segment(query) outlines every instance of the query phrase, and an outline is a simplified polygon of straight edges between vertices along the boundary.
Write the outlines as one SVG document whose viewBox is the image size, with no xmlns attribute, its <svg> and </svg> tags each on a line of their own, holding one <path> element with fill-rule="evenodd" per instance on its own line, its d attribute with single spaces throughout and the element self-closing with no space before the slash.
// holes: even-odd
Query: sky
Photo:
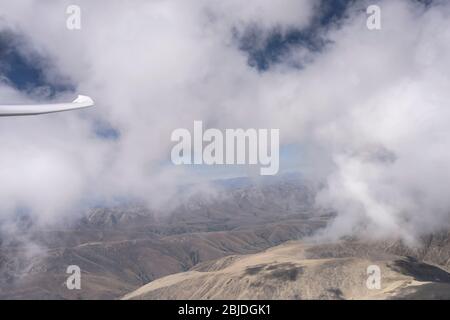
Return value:
<svg viewBox="0 0 450 320">
<path fill-rule="evenodd" d="M 177 185 L 213 178 L 255 174 L 253 168 L 196 168 L 170 164 L 171 132 L 177 128 L 191 128 L 195 119 L 212 128 L 280 128 L 281 158 L 280 172 L 296 170 L 308 178 L 323 181 L 326 188 L 317 196 L 317 205 L 330 207 L 339 214 L 327 232 L 333 236 L 361 234 L 379 237 L 394 235 L 412 241 L 418 236 L 449 224 L 450 202 L 446 190 L 450 176 L 450 129 L 446 122 L 448 118 L 450 50 L 450 3 L 443 1 L 396 0 L 392 1 L 344 1 L 280 0 L 275 7 L 272 1 L 205 0 L 173 1 L 89 1 L 3 0 L 0 15 L 0 100 L 3 104 L 70 101 L 79 93 L 93 96 L 96 108 L 77 112 L 26 118 L 0 118 L 0 218 L 9 219 L 25 209 L 41 224 L 78 214 L 85 205 L 114 203 L 118 199 L 134 199 L 156 209 L 177 196 Z M 68 30 L 66 8 L 74 3 L 82 9 L 82 30 Z M 381 30 L 368 30 L 366 7 L 375 3 L 381 7 Z"/>
</svg>

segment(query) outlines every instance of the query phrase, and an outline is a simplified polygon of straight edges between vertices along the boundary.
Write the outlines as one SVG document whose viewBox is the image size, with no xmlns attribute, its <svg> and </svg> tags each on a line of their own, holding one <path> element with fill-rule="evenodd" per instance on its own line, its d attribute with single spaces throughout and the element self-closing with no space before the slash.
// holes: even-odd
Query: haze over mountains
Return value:
<svg viewBox="0 0 450 320">
<path fill-rule="evenodd" d="M 203 299 L 218 298 L 229 299 L 250 298 L 273 299 L 316 299 L 405 298 L 409 297 L 448 298 L 450 275 L 450 236 L 446 232 L 422 238 L 416 247 L 408 247 L 396 239 L 374 242 L 364 241 L 350 238 L 331 243 L 315 238 L 316 231 L 321 230 L 335 217 L 332 212 L 314 207 L 314 197 L 319 186 L 295 176 L 286 176 L 281 179 L 269 179 L 257 182 L 247 179 L 234 179 L 214 182 L 210 192 L 183 192 L 184 198 L 171 207 L 170 212 L 156 212 L 137 205 L 109 208 L 94 208 L 77 221 L 55 227 L 36 228 L 26 218 L 21 222 L 22 233 L 16 233 L 14 239 L 3 233 L 0 251 L 0 299 L 185 299 L 194 298 Z M 378 264 L 383 272 L 383 289 L 372 291 L 365 287 L 366 269 L 369 264 Z M 65 285 L 67 265 L 78 265 L 82 271 L 82 290 L 68 290 Z"/>
<path fill-rule="evenodd" d="M 231 180 L 216 183 L 215 194 L 194 193 L 168 212 L 153 212 L 138 206 L 91 209 L 87 215 L 76 222 L 68 225 L 42 229 L 37 229 L 24 223 L 22 236 L 16 235 L 14 240 L 3 235 L 0 255 L 0 298 L 36 298 L 41 299 L 58 298 L 117 298 L 157 278 L 170 274 L 186 271 L 201 262 L 219 258 L 232 254 L 243 254 L 254 253 L 292 239 L 300 239 L 325 226 L 331 212 L 319 212 L 313 209 L 314 189 L 310 185 L 290 179 L 260 184 L 256 184 L 248 180 Z M 67 265 L 79 265 L 82 271 L 82 290 L 69 291 L 65 286 Z"/>
</svg>

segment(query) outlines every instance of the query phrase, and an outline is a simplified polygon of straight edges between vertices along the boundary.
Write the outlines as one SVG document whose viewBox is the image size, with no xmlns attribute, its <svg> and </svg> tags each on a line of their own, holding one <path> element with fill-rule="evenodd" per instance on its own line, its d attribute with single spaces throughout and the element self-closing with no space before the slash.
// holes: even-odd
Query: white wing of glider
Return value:
<svg viewBox="0 0 450 320">
<path fill-rule="evenodd" d="M 0 116 L 16 116 L 33 115 L 50 113 L 66 111 L 85 108 L 94 106 L 94 102 L 91 98 L 87 96 L 79 95 L 73 102 L 67 103 L 48 104 L 12 105 L 0 105 Z"/>
</svg>

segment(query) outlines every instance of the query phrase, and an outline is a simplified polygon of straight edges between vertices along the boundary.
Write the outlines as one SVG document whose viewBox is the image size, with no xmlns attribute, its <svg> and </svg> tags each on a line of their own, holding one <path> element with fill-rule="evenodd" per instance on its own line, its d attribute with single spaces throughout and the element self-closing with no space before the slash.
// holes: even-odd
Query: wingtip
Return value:
<svg viewBox="0 0 450 320">
<path fill-rule="evenodd" d="M 78 95 L 78 96 L 73 102 L 73 103 L 77 103 L 82 104 L 88 106 L 93 106 L 94 104 L 94 102 L 92 98 L 88 96 L 82 95 Z"/>
</svg>

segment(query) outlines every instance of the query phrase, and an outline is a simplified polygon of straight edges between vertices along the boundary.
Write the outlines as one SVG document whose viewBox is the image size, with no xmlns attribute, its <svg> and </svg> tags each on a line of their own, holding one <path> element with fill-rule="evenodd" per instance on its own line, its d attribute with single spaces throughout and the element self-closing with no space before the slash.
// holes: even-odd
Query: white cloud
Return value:
<svg viewBox="0 0 450 320">
<path fill-rule="evenodd" d="M 238 127 L 281 128 L 281 143 L 300 143 L 309 151 L 310 169 L 328 180 L 329 189 L 320 195 L 320 203 L 330 205 L 340 213 L 332 229 L 334 235 L 350 234 L 357 226 L 376 235 L 397 234 L 407 238 L 422 231 L 430 231 L 448 222 L 449 202 L 444 190 L 449 178 L 450 142 L 447 111 L 450 33 L 448 25 L 450 7 L 446 2 L 425 11 L 423 5 L 410 1 L 382 1 L 382 30 L 367 31 L 364 10 L 351 9 L 349 18 L 340 29 L 333 25 L 319 34 L 332 41 L 321 53 L 305 52 L 305 48 L 292 49 L 285 61 L 262 73 L 248 66 L 246 53 L 238 49 L 232 30 L 256 26 L 260 32 L 269 34 L 276 28 L 281 31 L 308 26 L 317 7 L 316 1 L 253 1 L 244 3 L 240 1 L 77 1 L 82 9 L 82 31 L 76 32 L 65 29 L 65 9 L 69 2 L 23 0 L 2 5 L 2 25 L 24 34 L 29 41 L 29 47 L 51 58 L 59 72 L 70 75 L 81 93 L 92 95 L 97 103 L 96 111 L 22 119 L 0 119 L 1 167 L 0 209 L 5 213 L 20 205 L 31 207 L 38 215 L 47 219 L 69 212 L 87 198 L 111 199 L 115 196 L 132 196 L 157 203 L 172 195 L 172 186 L 191 176 L 185 169 L 162 165 L 170 158 L 170 133 L 175 128 L 192 126 L 193 120 L 201 120 L 217 128 Z M 100 118 L 121 132 L 118 141 L 105 140 L 93 135 L 94 118 Z M 26 99 L 2 84 L 0 88 L 4 100 Z M 300 70 L 289 67 L 295 59 L 305 60 L 305 53 L 310 63 Z M 379 157 L 379 151 L 394 155 L 395 160 L 386 161 Z"/>
</svg>

